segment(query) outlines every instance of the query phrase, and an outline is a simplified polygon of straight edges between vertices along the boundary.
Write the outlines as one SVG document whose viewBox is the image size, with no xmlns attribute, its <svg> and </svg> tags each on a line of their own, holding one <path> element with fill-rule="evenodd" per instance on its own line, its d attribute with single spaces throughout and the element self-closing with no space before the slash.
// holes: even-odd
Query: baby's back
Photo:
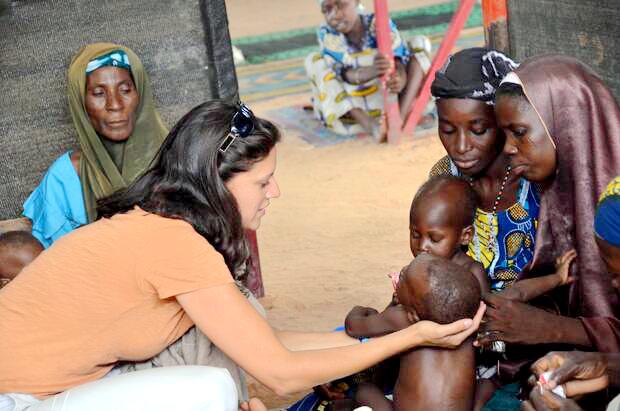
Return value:
<svg viewBox="0 0 620 411">
<path fill-rule="evenodd" d="M 471 411 L 473 407 L 476 381 L 475 382 L 474 349 L 469 338 L 456 350 L 433 348 L 416 349 L 401 355 L 399 375 L 394 394 L 394 407 L 396 411 L 438 410 L 447 411 Z"/>
</svg>

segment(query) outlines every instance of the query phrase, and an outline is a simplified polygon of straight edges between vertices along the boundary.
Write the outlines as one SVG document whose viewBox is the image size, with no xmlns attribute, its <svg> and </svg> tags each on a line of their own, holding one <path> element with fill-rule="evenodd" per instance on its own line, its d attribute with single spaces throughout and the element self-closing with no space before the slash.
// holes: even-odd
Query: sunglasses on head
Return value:
<svg viewBox="0 0 620 411">
<path fill-rule="evenodd" d="M 232 118 L 230 131 L 220 146 L 218 151 L 225 153 L 229 147 L 233 144 L 237 137 L 244 138 L 250 135 L 254 129 L 254 116 L 252 112 L 245 104 L 241 102 L 237 111 Z"/>
</svg>

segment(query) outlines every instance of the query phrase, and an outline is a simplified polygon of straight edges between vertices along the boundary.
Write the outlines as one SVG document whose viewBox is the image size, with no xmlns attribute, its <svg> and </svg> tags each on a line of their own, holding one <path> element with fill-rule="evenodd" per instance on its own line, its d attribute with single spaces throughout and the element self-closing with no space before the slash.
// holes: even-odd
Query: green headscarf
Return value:
<svg viewBox="0 0 620 411">
<path fill-rule="evenodd" d="M 109 43 L 95 43 L 82 48 L 72 60 L 68 73 L 68 99 L 71 116 L 76 130 L 79 144 L 82 153 L 80 163 L 80 178 L 83 191 L 85 207 L 89 223 L 96 219 L 96 201 L 118 190 L 126 187 L 147 168 L 166 136 L 168 132 L 155 108 L 150 82 L 140 60 L 135 53 L 126 47 Z M 125 51 L 129 59 L 133 78 L 140 100 L 136 113 L 135 127 L 132 134 L 125 142 L 113 143 L 98 135 L 92 125 L 85 108 L 86 78 L 86 67 L 92 59 L 118 49 Z"/>
</svg>

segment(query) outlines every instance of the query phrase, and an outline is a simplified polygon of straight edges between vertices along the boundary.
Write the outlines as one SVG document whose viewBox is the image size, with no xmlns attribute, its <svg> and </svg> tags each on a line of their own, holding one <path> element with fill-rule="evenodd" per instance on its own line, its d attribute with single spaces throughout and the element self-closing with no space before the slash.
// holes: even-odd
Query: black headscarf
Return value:
<svg viewBox="0 0 620 411">
<path fill-rule="evenodd" d="M 493 104 L 495 92 L 501 81 L 508 74 L 519 65 L 501 52 L 490 49 L 477 47 L 462 50 L 449 57 L 445 65 L 436 73 L 435 78 L 431 86 L 431 94 L 437 98 L 471 98 Z"/>
</svg>

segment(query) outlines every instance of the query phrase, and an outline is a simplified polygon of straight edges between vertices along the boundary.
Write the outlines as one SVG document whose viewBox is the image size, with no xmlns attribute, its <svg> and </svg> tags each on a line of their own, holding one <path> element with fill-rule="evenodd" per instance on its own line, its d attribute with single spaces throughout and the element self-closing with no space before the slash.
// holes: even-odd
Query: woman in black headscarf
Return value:
<svg viewBox="0 0 620 411">
<path fill-rule="evenodd" d="M 533 256 L 536 222 L 539 207 L 537 189 L 526 180 L 513 174 L 508 158 L 502 152 L 505 138 L 496 123 L 493 104 L 496 89 L 503 78 L 518 65 L 500 52 L 483 48 L 469 48 L 454 54 L 437 74 L 430 90 L 436 99 L 439 124 L 439 136 L 448 154 L 433 167 L 431 175 L 446 173 L 461 176 L 469 180 L 481 199 L 476 214 L 474 236 L 469 245 L 468 255 L 483 264 L 493 291 L 501 291 L 520 278 L 522 272 Z"/>
</svg>

